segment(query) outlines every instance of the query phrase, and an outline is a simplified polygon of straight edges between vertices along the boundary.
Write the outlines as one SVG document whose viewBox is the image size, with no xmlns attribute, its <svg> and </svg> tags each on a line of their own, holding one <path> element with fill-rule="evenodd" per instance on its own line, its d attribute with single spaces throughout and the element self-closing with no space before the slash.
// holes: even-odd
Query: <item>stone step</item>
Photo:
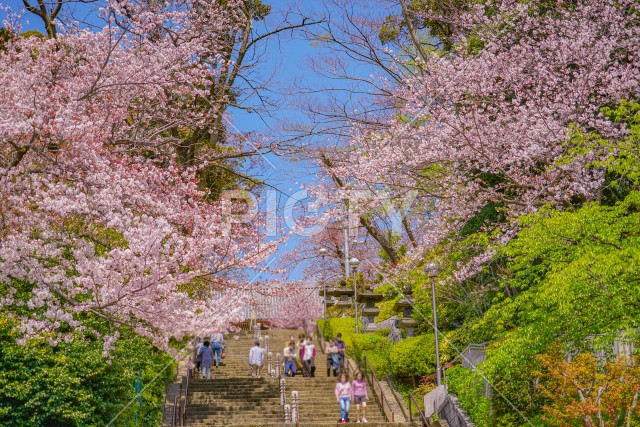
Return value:
<svg viewBox="0 0 640 427">
<path fill-rule="evenodd" d="M 232 336 L 226 337 L 226 357 L 223 361 L 224 366 L 212 367 L 212 380 L 193 379 L 190 383 L 190 394 L 187 409 L 186 425 L 190 427 L 219 426 L 257 426 L 290 427 L 292 424 L 284 424 L 284 411 L 280 403 L 280 386 L 279 379 L 264 377 L 267 373 L 268 360 L 265 354 L 265 367 L 262 371 L 263 378 L 251 378 L 248 363 L 248 354 L 254 342 L 253 336 L 249 334 L 240 334 L 236 341 Z M 303 378 L 300 371 L 295 378 L 286 378 L 286 403 L 291 404 L 291 391 L 296 390 L 299 394 L 300 426 L 332 426 L 338 424 L 339 408 L 334 395 L 334 390 L 337 378 L 326 376 L 327 358 L 319 350 L 315 360 L 317 377 Z M 290 334 L 297 337 L 299 331 L 286 331 L 271 330 L 263 331 L 263 335 L 269 335 L 269 350 L 273 355 L 271 368 L 275 368 L 275 353 L 281 353 L 288 342 Z M 384 422 L 384 418 L 375 402 L 370 401 L 367 410 L 369 426 L 395 426 Z M 352 424 L 355 416 L 355 407 L 352 403 Z"/>
<path fill-rule="evenodd" d="M 241 420 L 235 425 L 246 427 L 291 427 L 293 424 L 286 424 L 282 422 L 270 422 L 266 420 L 257 421 L 254 419 L 249 419 L 245 420 Z M 312 421 L 300 420 L 298 426 L 303 427 L 330 426 L 339 426 L 341 425 L 337 419 L 329 421 Z M 357 423 L 353 420 L 347 424 L 351 425 L 356 424 L 362 424 L 371 427 L 405 427 L 407 426 L 403 423 L 372 422 L 368 418 L 369 422 L 365 424 L 361 423 Z M 234 425 L 228 421 L 230 420 L 221 420 L 216 422 L 196 423 L 188 423 L 188 426 L 193 427 L 213 427 Z"/>
<path fill-rule="evenodd" d="M 249 418 L 225 417 L 221 417 L 215 420 L 193 420 L 188 418 L 184 421 L 186 426 L 213 426 L 220 425 L 224 426 L 233 425 L 237 426 L 260 425 L 284 425 L 283 419 L 273 419 L 257 416 Z M 311 426 L 324 425 L 336 425 L 341 423 L 339 415 L 330 419 L 318 420 L 303 418 L 299 418 L 300 425 L 307 425 Z M 390 423 L 380 420 L 373 420 L 367 417 L 368 425 L 382 425 L 386 426 L 401 425 L 405 425 L 398 423 Z M 358 423 L 354 418 L 350 418 L 349 424 L 366 424 L 364 423 Z M 292 424 L 287 424 L 288 427 L 292 427 Z"/>
</svg>

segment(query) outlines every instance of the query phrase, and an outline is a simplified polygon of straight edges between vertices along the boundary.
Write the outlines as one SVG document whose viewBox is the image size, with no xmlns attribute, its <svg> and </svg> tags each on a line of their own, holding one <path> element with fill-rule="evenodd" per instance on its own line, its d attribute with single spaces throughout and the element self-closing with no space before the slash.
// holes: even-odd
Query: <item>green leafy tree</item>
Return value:
<svg viewBox="0 0 640 427">
<path fill-rule="evenodd" d="M 132 425 L 135 413 L 140 426 L 160 426 L 164 396 L 165 380 L 173 377 L 174 363 L 167 354 L 156 350 L 144 339 L 124 329 L 108 359 L 103 356 L 103 344 L 101 340 L 78 336 L 72 343 L 61 343 L 53 347 L 44 341 L 30 340 L 24 346 L 16 343 L 15 323 L 3 315 L 0 319 L 0 425 L 23 427 L 54 426 L 103 426 L 115 418 L 114 426 Z M 138 400 L 127 406 L 135 396 L 134 384 L 140 372 L 142 376 L 143 391 L 141 404 Z"/>
</svg>

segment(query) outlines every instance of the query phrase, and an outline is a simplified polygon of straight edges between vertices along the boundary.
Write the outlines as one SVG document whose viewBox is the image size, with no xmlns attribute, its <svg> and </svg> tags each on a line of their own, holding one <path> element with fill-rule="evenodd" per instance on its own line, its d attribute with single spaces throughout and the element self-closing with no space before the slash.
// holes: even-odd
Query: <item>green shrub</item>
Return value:
<svg viewBox="0 0 640 427">
<path fill-rule="evenodd" d="M 338 333 L 342 333 L 342 338 L 348 350 L 352 348 L 353 344 L 352 338 L 355 334 L 355 319 L 346 317 L 344 318 L 330 318 L 326 320 L 320 318 L 317 322 L 325 340 L 331 338 L 335 338 Z"/>
<path fill-rule="evenodd" d="M 377 322 L 381 322 L 390 318 L 398 314 L 394 309 L 395 304 L 401 297 L 395 297 L 395 298 L 378 303 L 377 306 L 381 309 L 377 316 L 375 320 Z"/>
<path fill-rule="evenodd" d="M 484 397 L 484 382 L 481 376 L 470 369 L 461 366 L 457 366 L 447 370 L 447 380 L 450 393 L 457 395 L 461 405 L 478 427 L 487 427 L 492 426 L 490 412 L 490 400 Z"/>
<path fill-rule="evenodd" d="M 398 377 L 419 376 L 435 372 L 435 343 L 433 335 L 419 335 L 421 336 L 410 337 L 397 342 L 391 347 L 389 357 L 391 374 Z"/>
<path fill-rule="evenodd" d="M 146 339 L 125 328 L 120 329 L 121 335 L 108 360 L 102 356 L 103 344 L 100 340 L 79 336 L 71 343 L 60 343 L 55 348 L 40 340 L 30 340 L 23 346 L 16 344 L 15 322 L 0 314 L 0 425 L 20 427 L 47 426 L 89 427 L 106 425 L 123 409 L 122 413 L 113 423 L 113 427 L 130 425 L 136 410 L 140 426 L 160 426 L 165 388 L 164 380 L 173 376 L 174 364 L 170 356 L 153 348 Z M 147 387 L 142 394 L 142 400 L 124 409 L 135 395 L 134 382 L 141 371 L 143 386 Z"/>
<path fill-rule="evenodd" d="M 357 335 L 352 338 L 353 346 L 350 355 L 356 360 L 363 364 L 365 355 L 374 371 L 379 378 L 382 378 L 389 373 L 389 353 L 392 343 L 387 337 L 388 333 L 384 333 L 385 331 L 377 332 L 373 333 Z"/>
</svg>

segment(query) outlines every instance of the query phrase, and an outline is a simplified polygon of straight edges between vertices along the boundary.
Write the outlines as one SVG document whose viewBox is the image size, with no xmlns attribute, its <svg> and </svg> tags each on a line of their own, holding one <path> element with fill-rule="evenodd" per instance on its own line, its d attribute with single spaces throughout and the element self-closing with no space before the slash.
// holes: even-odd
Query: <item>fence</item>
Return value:
<svg viewBox="0 0 640 427">
<path fill-rule="evenodd" d="M 372 389 L 379 406 L 384 416 L 386 421 L 395 422 L 395 413 L 384 393 L 382 387 L 369 362 L 367 356 L 364 356 L 364 365 L 362 370 Z"/>
<path fill-rule="evenodd" d="M 487 343 L 481 343 L 479 344 L 469 344 L 460 354 L 462 366 L 467 368 L 476 369 L 476 366 L 483 362 L 486 358 L 486 353 Z"/>
<path fill-rule="evenodd" d="M 477 344 L 471 343 L 462 351 L 458 357 L 460 357 L 462 366 L 473 370 L 486 359 L 486 351 L 488 342 Z M 617 338 L 610 342 L 612 353 L 614 357 L 624 355 L 631 356 L 636 350 L 633 339 L 625 336 L 625 331 L 620 331 Z M 604 349 L 600 349 L 594 352 L 595 357 L 602 361 L 606 359 L 608 353 Z M 586 337 L 586 341 L 591 341 L 602 336 L 593 335 Z M 574 354 L 567 351 L 567 358 L 570 362 Z"/>
<path fill-rule="evenodd" d="M 456 397 L 447 393 L 439 410 L 439 417 L 446 419 L 450 427 L 476 427 L 466 412 L 461 407 Z"/>
</svg>

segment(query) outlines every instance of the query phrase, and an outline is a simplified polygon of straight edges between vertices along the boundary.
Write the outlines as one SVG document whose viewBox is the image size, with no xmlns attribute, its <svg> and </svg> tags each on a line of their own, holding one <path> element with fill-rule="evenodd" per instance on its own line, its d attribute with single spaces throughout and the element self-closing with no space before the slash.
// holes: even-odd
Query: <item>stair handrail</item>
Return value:
<svg viewBox="0 0 640 427">
<path fill-rule="evenodd" d="M 192 344 L 194 344 L 194 348 L 188 362 L 186 380 L 184 376 L 182 382 L 180 391 L 179 396 L 182 397 L 182 384 L 184 384 L 184 404 L 180 404 L 180 409 L 179 415 L 180 425 L 185 425 L 186 415 L 188 405 L 189 391 L 190 379 L 194 377 L 196 361 L 197 356 L 196 352 L 197 338 L 192 339 Z"/>
<path fill-rule="evenodd" d="M 188 405 L 189 392 L 190 378 L 193 374 L 193 370 L 192 368 L 188 368 L 186 379 L 186 383 L 184 393 L 184 405 L 181 406 L 182 410 L 181 419 L 181 425 L 185 425 L 187 407 Z"/>
<path fill-rule="evenodd" d="M 320 346 L 320 348 L 323 354 L 325 353 L 325 345 L 323 333 L 320 330 L 318 323 L 316 323 L 316 329 L 318 342 Z"/>
<path fill-rule="evenodd" d="M 178 397 L 179 397 L 177 394 L 175 397 L 174 395 L 174 400 L 172 416 L 172 420 L 171 425 L 172 427 L 176 427 L 177 425 L 177 417 Z"/>
<path fill-rule="evenodd" d="M 409 393 L 408 398 L 410 421 L 413 425 L 413 415 L 411 409 L 411 403 L 412 401 L 414 405 L 418 411 L 422 425 L 423 427 L 427 427 L 431 426 L 429 419 L 425 416 L 424 412 L 420 409 L 420 407 L 415 400 L 415 399 L 412 393 Z"/>
<path fill-rule="evenodd" d="M 386 374 L 385 379 L 393 395 L 401 410 L 405 419 L 409 418 L 411 417 L 408 417 L 403 404 L 404 400 L 400 395 L 399 391 L 397 389 L 393 380 L 390 375 Z"/>
<path fill-rule="evenodd" d="M 386 421 L 389 422 L 389 420 L 384 409 L 384 405 L 386 404 L 391 414 L 391 422 L 395 422 L 395 412 L 389 403 L 382 390 L 381 385 L 366 355 L 365 354 L 364 359 L 365 366 L 364 364 L 365 377 L 369 382 L 372 389 L 377 402 Z M 380 394 L 380 398 L 376 394 L 376 385 Z"/>
<path fill-rule="evenodd" d="M 291 405 L 289 404 L 285 405 L 284 406 L 284 423 L 286 424 L 290 424 L 291 422 Z"/>
<path fill-rule="evenodd" d="M 286 403 L 286 381 L 284 377 L 282 377 L 279 384 L 280 388 L 280 405 L 281 405 L 283 409 L 284 419 L 285 424 L 286 424 L 290 422 L 288 411 L 288 409 L 291 410 L 291 406 Z"/>
<path fill-rule="evenodd" d="M 284 407 L 286 404 L 286 382 L 285 378 L 280 378 L 280 397 L 281 405 Z"/>
</svg>

